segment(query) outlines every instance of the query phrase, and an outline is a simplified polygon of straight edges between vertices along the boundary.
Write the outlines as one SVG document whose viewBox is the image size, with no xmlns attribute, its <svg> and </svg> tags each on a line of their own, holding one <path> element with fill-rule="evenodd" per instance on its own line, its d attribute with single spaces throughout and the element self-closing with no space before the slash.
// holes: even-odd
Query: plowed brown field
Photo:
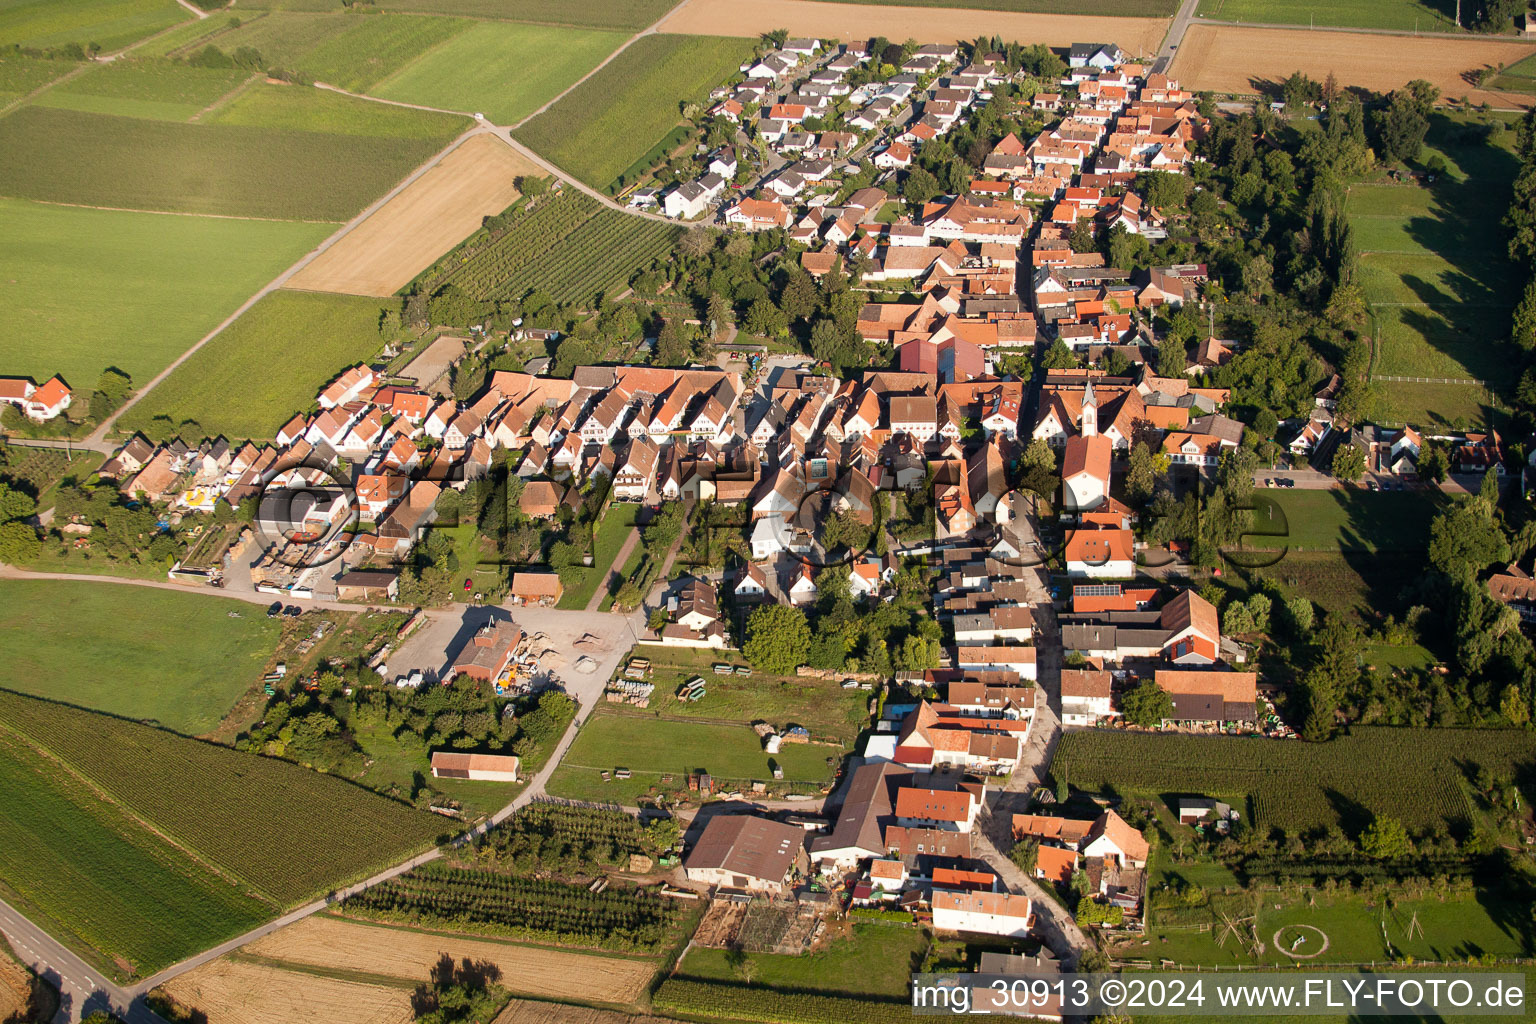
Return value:
<svg viewBox="0 0 1536 1024">
<path fill-rule="evenodd" d="M 299 964 L 421 981 L 428 979 L 431 966 L 445 953 L 454 958 L 493 962 L 502 972 L 501 984 L 516 993 L 534 996 L 555 996 L 621 1004 L 633 1003 L 658 968 L 655 961 L 554 950 L 473 937 L 430 934 L 397 927 L 380 926 L 316 915 L 256 941 L 244 949 L 249 954 Z"/>
<path fill-rule="evenodd" d="M 1478 103 L 1486 101 L 1496 106 L 1530 106 L 1536 97 L 1474 89 L 1461 75 L 1484 66 L 1512 63 L 1534 52 L 1529 44 L 1489 39 L 1449 39 L 1377 34 L 1201 25 L 1191 25 L 1173 62 L 1171 73 L 1187 89 L 1246 94 L 1277 84 L 1298 70 L 1321 82 L 1331 71 L 1341 85 L 1361 86 L 1378 91 L 1390 91 L 1413 79 L 1426 79 L 1439 88 L 1444 96 L 1467 97 Z"/>
<path fill-rule="evenodd" d="M 1142 56 L 1155 53 L 1169 24 L 1170 19 L 1033 14 L 949 8 L 828 3 L 811 0 L 692 0 L 665 20 L 658 30 L 669 33 L 732 36 L 752 36 L 786 27 L 791 34 L 851 40 L 880 35 L 896 40 L 912 37 L 924 42 L 949 42 L 995 35 L 1029 44 L 1038 43 L 1062 47 L 1086 40 L 1115 43 L 1130 53 Z"/>
<path fill-rule="evenodd" d="M 297 289 L 385 297 L 395 293 L 481 225 L 484 216 L 501 212 L 519 196 L 513 181 L 518 175 L 542 173 L 513 149 L 492 135 L 472 136 L 289 280 L 288 286 Z"/>
<path fill-rule="evenodd" d="M 223 957 L 169 981 L 161 990 L 181 1006 L 201 1012 L 209 1024 L 405 1024 L 413 1018 L 410 1003 L 411 989 L 357 983 L 293 972 Z"/>
<path fill-rule="evenodd" d="M 672 1019 L 642 1014 L 631 1014 L 615 1011 L 514 999 L 496 1019 L 494 1024 L 677 1024 Z"/>
</svg>

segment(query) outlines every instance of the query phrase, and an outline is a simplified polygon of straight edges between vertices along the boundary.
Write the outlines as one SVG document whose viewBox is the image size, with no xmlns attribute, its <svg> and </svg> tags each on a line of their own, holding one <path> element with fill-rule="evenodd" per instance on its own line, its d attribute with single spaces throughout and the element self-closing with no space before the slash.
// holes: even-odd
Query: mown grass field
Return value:
<svg viewBox="0 0 1536 1024">
<path fill-rule="evenodd" d="M 713 87 L 725 81 L 751 52 L 754 41 L 730 38 L 654 35 L 643 37 L 580 86 L 516 133 L 519 139 L 545 157 L 594 187 L 607 188 L 680 121 L 680 103 L 702 101 Z"/>
<path fill-rule="evenodd" d="M 252 73 L 243 70 L 198 68 L 157 61 L 138 61 L 125 59 L 91 69 L 46 91 L 34 100 L 37 105 L 90 112 L 167 121 L 186 121 L 250 78 Z"/>
<path fill-rule="evenodd" d="M 597 588 L 606 579 L 613 562 L 634 525 L 638 506 L 630 503 L 614 503 L 602 517 L 595 530 L 592 544 L 593 562 L 591 567 L 578 567 L 571 571 L 580 573 L 579 581 L 565 589 L 558 607 L 570 610 L 584 610 Z"/>
<path fill-rule="evenodd" d="M 43 379 L 58 371 L 77 389 L 91 390 L 104 367 L 117 366 L 130 373 L 136 384 L 143 384 L 282 270 L 332 232 L 332 225 L 180 216 L 73 208 L 0 198 L 0 335 L 0 363 L 8 372 Z"/>
<path fill-rule="evenodd" d="M 1302 551 L 1422 552 L 1428 544 L 1431 521 L 1446 501 L 1440 491 L 1374 492 L 1361 488 L 1349 487 L 1324 490 L 1257 491 L 1254 496 L 1256 521 L 1287 530 L 1283 538 L 1250 538 L 1249 546 L 1284 547 Z M 1279 509 L 1279 516 L 1270 516 L 1266 508 L 1270 502 Z"/>
<path fill-rule="evenodd" d="M 714 981 L 738 983 L 750 972 L 752 984 L 775 988 L 838 994 L 905 997 L 912 972 L 928 947 L 928 937 L 921 929 L 868 923 L 854 925 L 850 937 L 833 937 L 822 950 L 798 956 L 767 953 L 749 953 L 742 968 L 733 967 L 727 950 L 702 947 L 691 948 L 675 970 L 679 976 Z"/>
<path fill-rule="evenodd" d="M 131 972 L 113 966 L 119 958 L 141 976 L 251 928 L 275 910 L 167 844 L 159 841 L 126 814 L 0 725 L 0 786 L 6 794 L 5 828 L 0 830 L 0 890 L 58 939 L 119 978 Z"/>
<path fill-rule="evenodd" d="M 1360 258 L 1358 277 L 1374 315 L 1374 375 L 1469 380 L 1467 385 L 1390 381 L 1379 382 L 1383 420 L 1422 423 L 1484 422 L 1493 400 L 1487 389 L 1471 381 L 1486 381 L 1496 390 L 1508 385 L 1508 363 L 1496 340 L 1507 336 L 1509 315 L 1517 292 L 1517 275 L 1507 258 L 1503 234 L 1487 228 L 1498 221 L 1508 203 L 1514 133 L 1467 116 L 1435 115 L 1419 168 L 1438 158 L 1447 168 L 1432 181 L 1397 183 L 1384 178 L 1350 187 L 1347 210 Z"/>
<path fill-rule="evenodd" d="M 18 45 L 42 48 L 78 43 L 83 46 L 95 41 L 108 52 L 192 18 L 192 14 L 173 0 L 30 0 L 0 0 L 0 46 Z"/>
<path fill-rule="evenodd" d="M 271 438 L 293 414 L 313 408 L 319 388 L 345 367 L 370 359 L 382 345 L 377 326 L 381 308 L 377 300 L 350 296 L 279 291 L 267 296 L 185 362 L 119 422 L 126 429 L 139 429 L 156 415 L 167 415 L 177 422 L 195 420 L 209 436 L 221 434 L 230 438 Z"/>
<path fill-rule="evenodd" d="M 665 785 L 667 789 L 685 788 L 687 773 L 704 769 L 717 779 L 743 783 L 750 780 L 771 781 L 770 758 L 784 768 L 785 781 L 817 785 L 830 781 L 834 772 L 825 763 L 828 756 L 836 758 L 843 752 L 834 745 L 784 743 L 778 755 L 766 754 L 758 737 L 746 724 L 728 725 L 637 716 L 600 710 L 585 723 L 569 751 L 551 777 L 548 788 L 552 796 L 632 805 L 653 786 Z M 602 782 L 599 771 L 627 767 L 633 774 L 632 779 Z M 672 783 L 661 783 L 663 773 L 673 775 Z"/>
<path fill-rule="evenodd" d="M 159 833 L 276 904 L 284 907 L 402 859 L 450 830 L 440 819 L 352 784 L 285 761 L 245 753 L 126 721 L 0 690 L 0 729 L 22 737 L 55 757 Z"/>
<path fill-rule="evenodd" d="M 1536 760 L 1536 738 L 1521 730 L 1396 729 L 1388 727 L 1356 727 L 1347 734 L 1321 744 L 1256 739 L 1089 731 L 1066 734 L 1052 772 L 1065 772 L 1072 786 L 1085 791 L 1156 796 L 1198 794 L 1251 801 L 1251 820 L 1260 825 L 1293 831 L 1338 824 L 1351 834 L 1366 826 L 1374 813 L 1395 817 L 1411 829 L 1463 821 L 1471 812 L 1462 784 L 1471 762 L 1511 775 Z"/>
<path fill-rule="evenodd" d="M 1454 31 L 1454 0 L 1200 0 L 1197 16 L 1219 20 L 1297 25 L 1307 25 L 1433 31 Z"/>
<path fill-rule="evenodd" d="M 522 119 L 587 73 L 626 40 L 624 33 L 483 21 L 451 37 L 373 87 L 369 92 L 380 97 L 470 113 L 482 112 L 494 123 L 508 125 Z"/>
<path fill-rule="evenodd" d="M 7 665 L 7 686 L 18 691 L 127 718 L 155 722 L 172 730 L 193 736 L 213 729 L 243 691 L 256 681 L 279 638 L 280 624 L 265 617 L 258 606 L 199 595 L 89 582 L 0 580 L 0 657 Z"/>
<path fill-rule="evenodd" d="M 317 221 L 346 221 L 387 190 L 461 131 L 460 119 L 399 108 L 383 114 L 366 101 L 340 98 L 371 126 L 387 118 L 390 130 L 372 129 L 368 135 L 260 124 L 228 123 L 229 110 L 220 111 L 222 123 L 175 124 L 98 113 L 27 106 L 0 120 L 0 189 L 7 196 L 92 206 Z M 309 126 L 331 116 L 319 90 L 304 90 L 301 105 Z"/>
</svg>

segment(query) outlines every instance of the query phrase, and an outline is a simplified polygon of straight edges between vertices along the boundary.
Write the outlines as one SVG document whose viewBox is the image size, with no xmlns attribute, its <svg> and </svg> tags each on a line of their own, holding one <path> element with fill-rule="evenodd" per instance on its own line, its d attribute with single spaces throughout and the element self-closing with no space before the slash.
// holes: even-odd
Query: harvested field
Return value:
<svg viewBox="0 0 1536 1024">
<path fill-rule="evenodd" d="M 933 7 L 879 6 L 806 0 L 758 0 L 747 6 L 735 0 L 692 0 L 665 20 L 658 30 L 670 33 L 730 36 L 750 36 L 786 27 L 792 35 L 810 35 L 847 41 L 869 39 L 872 23 L 889 39 L 915 38 L 931 42 L 968 41 L 982 35 L 1062 47 L 1086 39 L 1113 42 L 1135 55 L 1156 52 L 1170 19 L 1016 13 Z"/>
<path fill-rule="evenodd" d="M 1332 72 L 1340 83 L 1389 92 L 1412 79 L 1425 79 L 1440 89 L 1444 97 L 1464 97 L 1498 106 L 1530 106 L 1535 97 L 1476 89 L 1461 76 L 1470 70 L 1515 62 L 1531 53 L 1529 44 L 1491 39 L 1460 40 L 1300 30 L 1192 25 L 1186 35 L 1169 72 L 1188 88 L 1246 95 L 1270 89 L 1298 70 L 1320 81 Z"/>
<path fill-rule="evenodd" d="M 443 954 L 496 964 L 502 971 L 502 984 L 521 995 L 567 998 L 572 992 L 572 978 L 581 978 L 581 997 L 601 1002 L 627 1004 L 637 999 L 657 969 L 655 960 L 578 953 L 455 935 L 436 934 L 398 927 L 382 926 L 316 915 L 254 942 L 244 950 L 248 954 L 299 964 L 421 981 L 428 979 L 431 968 Z"/>
<path fill-rule="evenodd" d="M 674 1024 L 673 1019 L 643 1014 L 630 1014 L 622 1012 L 517 999 L 513 999 L 495 1020 L 493 1024 Z"/>
<path fill-rule="evenodd" d="M 159 990 L 182 1006 L 202 1013 L 209 1024 L 403 1024 L 413 1019 L 410 988 L 365 984 L 311 975 L 223 957 L 168 982 Z"/>
<path fill-rule="evenodd" d="M 491 135 L 474 135 L 288 281 L 291 288 L 384 297 L 394 294 L 458 243 L 479 228 L 484 216 L 501 212 L 519 196 L 513 178 L 538 169 L 509 146 Z"/>
</svg>

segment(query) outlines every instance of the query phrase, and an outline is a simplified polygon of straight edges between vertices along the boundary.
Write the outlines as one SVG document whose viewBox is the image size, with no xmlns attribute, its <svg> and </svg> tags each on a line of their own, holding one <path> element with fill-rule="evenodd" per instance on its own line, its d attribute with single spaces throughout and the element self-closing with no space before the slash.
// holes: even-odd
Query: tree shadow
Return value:
<svg viewBox="0 0 1536 1024">
<path fill-rule="evenodd" d="M 448 1001 L 456 1001 L 461 998 L 472 999 L 484 993 L 502 979 L 502 972 L 498 966 L 488 961 L 473 961 L 467 957 L 456 963 L 451 954 L 443 953 L 431 969 L 429 980 L 417 986 L 410 997 L 414 1017 L 420 1018 L 436 1011 Z"/>
</svg>

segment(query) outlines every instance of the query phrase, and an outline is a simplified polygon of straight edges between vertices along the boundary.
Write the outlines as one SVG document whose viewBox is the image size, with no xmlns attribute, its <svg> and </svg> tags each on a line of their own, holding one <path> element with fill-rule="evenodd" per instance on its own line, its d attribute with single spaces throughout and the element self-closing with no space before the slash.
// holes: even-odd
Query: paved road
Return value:
<svg viewBox="0 0 1536 1024">
<path fill-rule="evenodd" d="M 48 983 L 58 988 L 60 993 L 59 1009 L 54 1019 L 55 1024 L 77 1021 L 90 1012 L 106 1010 L 132 1024 L 164 1024 L 161 1020 L 132 994 L 116 987 L 106 978 L 27 919 L 10 904 L 0 900 L 0 929 L 20 959 Z"/>
<path fill-rule="evenodd" d="M 1166 73 L 1178 47 L 1181 43 L 1197 11 L 1199 0 L 1184 0 L 1172 21 L 1151 70 L 1155 73 Z"/>
</svg>

